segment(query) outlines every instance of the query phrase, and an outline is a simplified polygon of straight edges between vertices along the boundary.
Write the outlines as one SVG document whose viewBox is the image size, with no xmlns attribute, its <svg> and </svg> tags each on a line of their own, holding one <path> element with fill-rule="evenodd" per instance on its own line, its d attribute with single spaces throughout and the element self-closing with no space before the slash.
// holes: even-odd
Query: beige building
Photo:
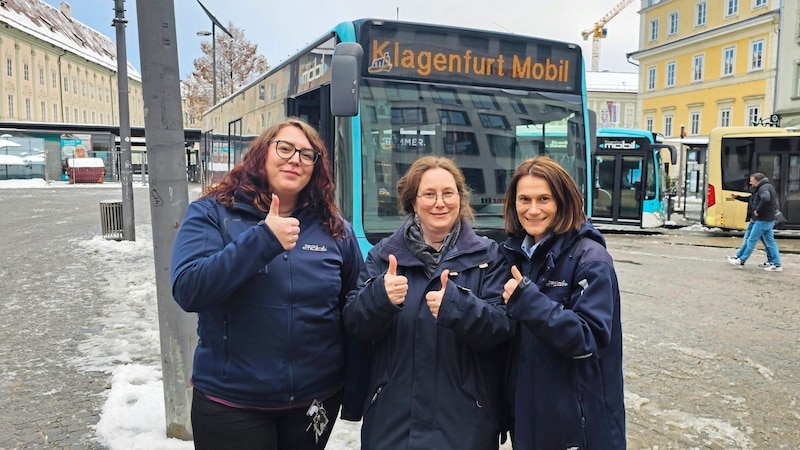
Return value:
<svg viewBox="0 0 800 450">
<path fill-rule="evenodd" d="M 616 72 L 602 71 L 604 72 L 586 72 L 587 103 L 589 108 L 597 113 L 597 128 L 640 128 L 638 117 L 637 103 L 638 99 L 638 73 Z"/>
<path fill-rule="evenodd" d="M 107 37 L 86 26 L 71 16 L 69 4 L 62 2 L 59 10 L 37 0 L 0 0 L 0 74 L 0 122 L 34 122 L 97 125 L 119 125 L 119 108 L 117 76 L 116 44 Z M 141 74 L 128 63 L 128 77 L 130 125 L 136 127 L 144 126 Z M 111 2 L 107 2 L 111 21 L 113 10 Z"/>
<path fill-rule="evenodd" d="M 640 48 L 628 56 L 640 63 L 639 115 L 642 128 L 661 132 L 668 137 L 708 135 L 716 126 L 738 126 L 768 123 L 776 110 L 775 99 L 779 44 L 780 0 L 642 0 L 640 15 Z M 791 21 L 796 28 L 797 13 Z"/>
</svg>

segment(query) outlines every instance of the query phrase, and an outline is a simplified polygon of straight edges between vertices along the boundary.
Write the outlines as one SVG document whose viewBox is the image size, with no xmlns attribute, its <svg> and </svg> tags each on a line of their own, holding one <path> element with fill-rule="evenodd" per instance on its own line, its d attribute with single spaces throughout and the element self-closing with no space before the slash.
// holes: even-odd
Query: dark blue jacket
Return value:
<svg viewBox="0 0 800 450">
<path fill-rule="evenodd" d="M 341 313 L 348 292 L 355 287 L 363 261 L 353 230 L 347 223 L 346 239 L 334 239 L 311 209 L 299 212 L 300 234 L 296 247 L 286 252 L 263 220 L 265 214 L 255 208 L 249 198 L 237 194 L 234 206 L 228 210 L 211 198 L 202 198 L 190 204 L 174 243 L 171 265 L 172 293 L 178 304 L 186 311 L 198 313 L 198 344 L 195 352 L 192 382 L 201 392 L 238 404 L 257 407 L 301 407 L 309 405 L 315 399 L 324 399 L 341 389 L 345 383 L 346 345 Z M 342 414 L 345 419 L 358 420 L 364 396 L 349 399 L 346 391 Z M 357 354 L 352 354 L 349 362 L 357 366 Z"/>
<path fill-rule="evenodd" d="M 753 218 L 758 221 L 775 221 L 778 202 L 777 194 L 775 188 L 767 178 L 763 178 L 756 186 L 756 191 L 753 195 L 755 198 L 753 207 L 755 212 Z"/>
<path fill-rule="evenodd" d="M 504 246 L 509 256 L 522 272 L 531 278 L 532 283 L 507 305 L 509 316 L 520 324 L 514 343 L 508 395 L 513 423 L 512 434 L 514 448 L 529 450 L 578 449 L 614 450 L 626 448 L 622 358 L 622 336 L 620 322 L 620 294 L 612 259 L 605 248 L 603 236 L 587 221 L 580 231 L 546 237 L 537 248 L 531 261 L 521 250 L 522 236 L 509 239 Z"/>
<path fill-rule="evenodd" d="M 504 357 L 503 349 L 513 334 L 502 298 L 504 284 L 511 276 L 498 244 L 490 239 L 478 237 L 465 222 L 455 244 L 443 257 L 434 274 L 427 277 L 423 264 L 409 251 L 404 236 L 405 225 L 370 250 L 365 268 L 360 277 L 359 289 L 351 294 L 344 312 L 345 324 L 352 333 L 363 340 L 371 341 L 369 391 L 362 427 L 362 449 L 367 450 L 418 449 L 488 450 L 498 448 L 503 397 L 501 381 Z M 398 274 L 408 277 L 409 289 L 402 307 L 392 304 L 386 294 L 383 280 L 391 253 L 398 259 Z M 428 291 L 441 289 L 440 277 L 445 268 L 451 272 L 437 320 L 432 315 L 424 297 Z"/>
</svg>

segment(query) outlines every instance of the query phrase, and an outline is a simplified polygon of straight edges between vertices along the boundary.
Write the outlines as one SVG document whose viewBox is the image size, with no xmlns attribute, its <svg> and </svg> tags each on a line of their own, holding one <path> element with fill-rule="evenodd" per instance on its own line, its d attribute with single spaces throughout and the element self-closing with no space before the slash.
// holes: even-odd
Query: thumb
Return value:
<svg viewBox="0 0 800 450">
<path fill-rule="evenodd" d="M 440 278 L 443 291 L 446 288 L 448 280 L 449 274 L 449 269 L 445 269 L 442 273 Z"/>
<path fill-rule="evenodd" d="M 511 271 L 512 275 L 517 282 L 522 281 L 523 277 L 516 265 L 512 265 Z"/>
<path fill-rule="evenodd" d="M 391 254 L 389 256 L 389 265 L 388 269 L 387 274 L 394 276 L 398 275 L 397 274 L 397 261 L 395 256 Z"/>
<path fill-rule="evenodd" d="M 270 207 L 270 211 L 269 209 L 268 215 L 275 216 L 279 216 L 280 205 L 279 204 L 279 197 L 275 194 L 273 192 Z"/>
</svg>

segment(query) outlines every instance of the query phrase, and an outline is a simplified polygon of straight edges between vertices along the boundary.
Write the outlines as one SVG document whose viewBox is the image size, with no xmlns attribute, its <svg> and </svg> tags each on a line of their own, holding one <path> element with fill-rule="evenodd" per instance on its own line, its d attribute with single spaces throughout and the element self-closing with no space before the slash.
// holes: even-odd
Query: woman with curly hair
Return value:
<svg viewBox="0 0 800 450">
<path fill-rule="evenodd" d="M 334 187 L 330 172 L 327 150 L 317 131 L 299 118 L 291 118 L 268 129 L 252 142 L 243 157 L 223 180 L 189 206 L 174 243 L 171 265 L 172 292 L 176 301 L 185 311 L 198 313 L 198 337 L 191 382 L 194 389 L 191 416 L 196 449 L 236 448 L 241 449 L 324 449 L 341 405 L 343 419 L 359 421 L 362 398 L 344 391 L 346 367 L 361 368 L 357 343 L 346 336 L 341 316 L 347 293 L 356 286 L 363 259 L 350 224 L 342 218 L 334 202 Z"/>
</svg>

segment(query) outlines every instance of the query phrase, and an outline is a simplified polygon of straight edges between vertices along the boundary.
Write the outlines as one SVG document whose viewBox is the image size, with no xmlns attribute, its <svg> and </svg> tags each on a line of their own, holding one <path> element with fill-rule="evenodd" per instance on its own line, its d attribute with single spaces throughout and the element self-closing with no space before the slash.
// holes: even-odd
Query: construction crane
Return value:
<svg viewBox="0 0 800 450">
<path fill-rule="evenodd" d="M 590 29 L 584 30 L 581 34 L 584 40 L 587 40 L 589 36 L 592 36 L 592 50 L 591 71 L 599 71 L 600 45 L 600 39 L 607 37 L 607 30 L 605 26 L 609 21 L 617 15 L 624 9 L 631 4 L 635 0 L 622 0 L 612 9 L 596 22 Z"/>
</svg>

